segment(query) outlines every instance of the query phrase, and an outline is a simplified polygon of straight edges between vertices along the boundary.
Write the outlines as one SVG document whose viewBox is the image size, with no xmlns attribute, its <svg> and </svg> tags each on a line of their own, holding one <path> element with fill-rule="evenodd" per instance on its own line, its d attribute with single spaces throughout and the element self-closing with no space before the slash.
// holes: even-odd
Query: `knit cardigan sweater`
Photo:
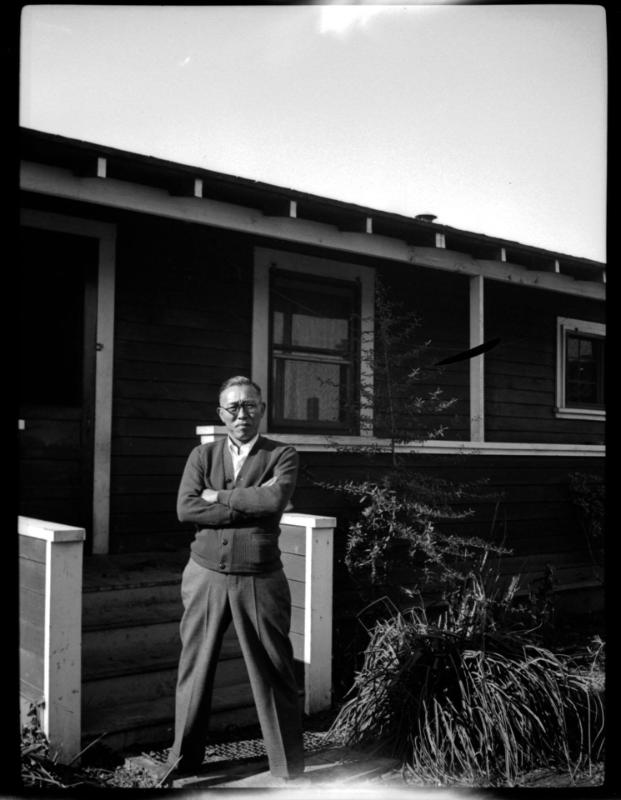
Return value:
<svg viewBox="0 0 621 800">
<path fill-rule="evenodd" d="M 177 502 L 177 512 L 179 521 L 193 523 L 196 529 L 195 538 L 191 545 L 191 558 L 205 568 L 224 573 L 256 573 L 272 571 L 282 566 L 278 544 L 280 519 L 289 502 L 295 488 L 299 463 L 298 455 L 293 447 L 259 436 L 235 480 L 226 438 L 213 443 L 198 446 L 190 453 L 180 483 Z M 206 487 L 217 491 L 217 502 L 208 504 L 200 495 Z M 277 481 L 268 486 L 263 485 L 275 476 Z"/>
</svg>

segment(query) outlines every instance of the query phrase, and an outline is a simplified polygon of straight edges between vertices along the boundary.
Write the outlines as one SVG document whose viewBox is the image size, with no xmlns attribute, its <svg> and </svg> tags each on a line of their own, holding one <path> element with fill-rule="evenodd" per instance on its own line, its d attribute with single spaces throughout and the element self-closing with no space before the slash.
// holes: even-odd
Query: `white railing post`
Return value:
<svg viewBox="0 0 621 800">
<path fill-rule="evenodd" d="M 208 425 L 204 426 L 200 426 L 195 429 L 200 439 L 200 444 L 205 444 L 212 443 L 227 436 L 227 430 L 225 426 Z"/>
<path fill-rule="evenodd" d="M 82 580 L 84 529 L 25 517 L 18 517 L 18 534 L 26 540 L 35 540 L 36 544 L 25 542 L 20 551 L 25 562 L 32 555 L 32 563 L 41 569 L 41 595 L 35 589 L 29 592 L 33 601 L 44 605 L 42 616 L 43 625 L 40 651 L 28 654 L 36 661 L 42 661 L 41 682 L 42 712 L 40 722 L 50 744 L 50 755 L 62 763 L 69 763 L 81 750 L 81 696 Z M 26 574 L 35 572 L 24 565 L 22 572 L 26 584 Z M 28 619 L 20 619 L 23 630 L 27 630 Z M 25 585 L 22 592 L 27 593 L 29 588 Z"/>
<path fill-rule="evenodd" d="M 304 553 L 304 604 L 303 649 L 305 693 L 305 713 L 310 714 L 330 707 L 332 700 L 332 661 L 333 539 L 336 519 L 332 517 L 295 513 L 284 513 L 280 525 L 295 529 L 303 540 L 299 542 L 298 553 Z M 285 556 L 285 573 L 288 565 Z"/>
</svg>

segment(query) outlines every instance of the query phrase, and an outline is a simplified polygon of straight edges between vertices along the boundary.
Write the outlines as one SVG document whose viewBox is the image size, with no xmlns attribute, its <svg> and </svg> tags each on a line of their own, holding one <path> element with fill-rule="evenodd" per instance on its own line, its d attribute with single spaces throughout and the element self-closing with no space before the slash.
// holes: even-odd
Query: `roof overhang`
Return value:
<svg viewBox="0 0 621 800">
<path fill-rule="evenodd" d="M 605 297 L 605 264 L 452 228 L 430 221 L 375 210 L 233 176 L 25 129 L 22 133 L 21 189 L 55 197 L 144 213 L 350 253 L 443 270 L 600 299 Z"/>
</svg>

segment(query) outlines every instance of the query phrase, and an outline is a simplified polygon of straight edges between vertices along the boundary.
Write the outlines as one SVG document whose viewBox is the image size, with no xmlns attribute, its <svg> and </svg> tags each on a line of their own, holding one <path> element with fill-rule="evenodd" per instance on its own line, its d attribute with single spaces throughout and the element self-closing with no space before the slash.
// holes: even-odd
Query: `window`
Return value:
<svg viewBox="0 0 621 800">
<path fill-rule="evenodd" d="M 255 246 L 254 257 L 252 352 L 252 375 L 262 389 L 268 412 L 261 421 L 261 433 L 275 432 L 299 446 L 310 444 L 324 434 L 373 436 L 373 409 L 365 407 L 363 398 L 373 391 L 373 374 L 369 366 L 374 337 L 375 272 L 373 267 L 304 253 Z M 354 423 L 350 409 L 356 406 L 360 407 L 360 424 Z"/>
<path fill-rule="evenodd" d="M 557 412 L 557 416 L 571 418 L 589 418 L 598 419 L 604 417 L 604 350 L 605 328 L 604 324 L 559 317 L 558 322 Z"/>
<path fill-rule="evenodd" d="M 276 431 L 297 430 L 351 432 L 354 395 L 354 387 L 358 384 L 359 292 L 357 283 L 315 278 L 273 269 L 270 278 L 270 321 L 271 327 L 270 428 Z"/>
</svg>

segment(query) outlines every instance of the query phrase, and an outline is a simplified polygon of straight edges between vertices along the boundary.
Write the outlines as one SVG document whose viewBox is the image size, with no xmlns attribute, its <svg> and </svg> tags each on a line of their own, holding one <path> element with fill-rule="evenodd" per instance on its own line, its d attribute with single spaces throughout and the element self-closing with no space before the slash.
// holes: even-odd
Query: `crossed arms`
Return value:
<svg viewBox="0 0 621 800">
<path fill-rule="evenodd" d="M 219 491 L 212 486 L 200 453 L 200 448 L 195 448 L 190 454 L 181 479 L 177 502 L 177 513 L 180 521 L 193 523 L 203 528 L 208 527 L 220 528 L 251 524 L 253 519 L 280 514 L 286 509 L 295 488 L 299 458 L 293 447 L 286 447 L 281 450 L 270 452 L 266 463 L 257 463 L 256 485 Z"/>
</svg>

